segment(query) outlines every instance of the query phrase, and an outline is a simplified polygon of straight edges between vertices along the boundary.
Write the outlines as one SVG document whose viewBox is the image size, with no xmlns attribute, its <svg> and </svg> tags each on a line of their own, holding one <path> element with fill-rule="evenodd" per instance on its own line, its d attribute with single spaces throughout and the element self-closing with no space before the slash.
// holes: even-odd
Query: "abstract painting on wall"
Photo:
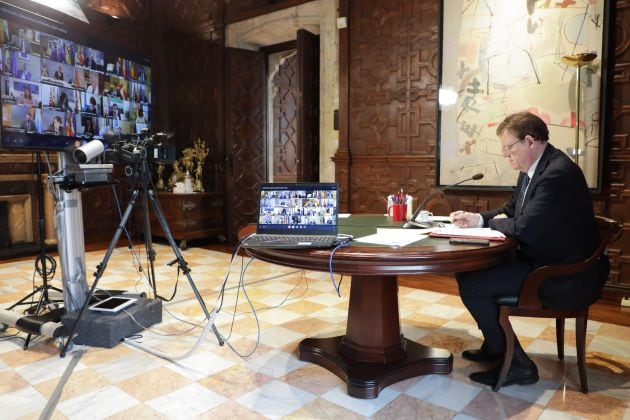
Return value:
<svg viewBox="0 0 630 420">
<path fill-rule="evenodd" d="M 442 3 L 438 148 L 438 185 L 448 185 L 482 172 L 485 178 L 475 182 L 473 186 L 506 188 L 514 185 L 517 176 L 501 153 L 501 146 L 495 132 L 497 125 L 510 113 L 527 110 L 540 116 L 550 127 L 550 143 L 564 151 L 583 169 L 590 189 L 599 189 L 604 125 L 607 27 L 608 7 L 604 0 L 449 0 Z"/>
</svg>

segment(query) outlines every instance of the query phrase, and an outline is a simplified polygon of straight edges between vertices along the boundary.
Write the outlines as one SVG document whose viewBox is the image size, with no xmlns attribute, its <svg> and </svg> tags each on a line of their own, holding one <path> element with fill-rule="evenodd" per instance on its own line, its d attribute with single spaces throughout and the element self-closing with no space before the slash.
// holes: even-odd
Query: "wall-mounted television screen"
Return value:
<svg viewBox="0 0 630 420">
<path fill-rule="evenodd" d="M 74 34 L 66 28 L 41 21 L 35 16 L 3 4 L 0 8 L 0 64 L 2 71 L 0 77 L 2 124 L 0 136 L 0 147 L 7 149 L 38 150 L 64 150 L 76 147 L 93 138 L 139 134 L 144 129 L 150 129 L 151 113 L 151 72 L 148 58 L 136 56 L 96 40 L 90 40 L 79 34 Z"/>
</svg>

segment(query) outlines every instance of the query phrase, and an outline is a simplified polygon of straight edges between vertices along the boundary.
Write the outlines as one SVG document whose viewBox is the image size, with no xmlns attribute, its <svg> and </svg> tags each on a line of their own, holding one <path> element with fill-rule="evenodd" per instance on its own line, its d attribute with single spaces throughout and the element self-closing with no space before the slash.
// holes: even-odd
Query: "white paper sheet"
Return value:
<svg viewBox="0 0 630 420">
<path fill-rule="evenodd" d="M 423 229 L 422 230 L 410 229 L 381 228 L 377 228 L 377 233 L 354 239 L 355 242 L 359 242 L 383 245 L 396 246 L 404 246 L 420 240 L 425 239 L 428 235 L 429 230 Z"/>
<path fill-rule="evenodd" d="M 487 228 L 461 228 L 454 225 L 443 227 L 434 230 L 435 234 L 442 236 L 449 237 L 461 237 L 480 238 L 489 239 L 502 240 L 506 238 L 504 234 L 498 231 Z"/>
<path fill-rule="evenodd" d="M 429 221 L 436 222 L 451 223 L 452 221 L 453 220 L 449 217 L 451 216 L 431 216 Z"/>
</svg>

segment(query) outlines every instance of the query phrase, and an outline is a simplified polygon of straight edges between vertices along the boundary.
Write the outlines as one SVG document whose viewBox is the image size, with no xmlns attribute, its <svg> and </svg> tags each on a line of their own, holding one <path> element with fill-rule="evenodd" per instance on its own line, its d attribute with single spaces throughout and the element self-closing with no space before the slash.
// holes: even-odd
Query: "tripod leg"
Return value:
<svg viewBox="0 0 630 420">
<path fill-rule="evenodd" d="M 132 193 L 130 201 L 127 207 L 111 241 L 109 245 L 104 258 L 101 263 L 97 266 L 97 271 L 95 274 L 95 278 L 84 304 L 83 305 L 80 310 L 75 321 L 69 331 L 68 337 L 61 350 L 60 356 L 65 357 L 66 352 L 73 338 L 74 333 L 79 322 L 93 295 L 99 280 L 102 276 L 109 260 L 131 215 L 141 190 L 135 189 Z"/>
<path fill-rule="evenodd" d="M 32 299 L 35 295 L 41 291 L 41 289 L 40 291 L 41 286 L 39 286 L 30 293 L 24 297 L 7 308 L 9 310 L 11 310 L 16 307 L 20 305 L 30 305 L 33 303 L 27 301 Z"/>
<path fill-rule="evenodd" d="M 148 205 L 147 194 L 144 194 L 142 202 L 142 209 L 144 217 L 144 229 L 145 243 L 147 255 L 149 262 L 149 281 L 152 288 L 154 297 L 158 299 L 156 280 L 154 267 L 155 255 L 155 251 L 153 247 L 149 214 L 148 211 Z"/>
<path fill-rule="evenodd" d="M 38 199 L 38 228 L 40 247 L 40 254 L 42 266 L 42 276 L 43 286 L 42 294 L 44 302 L 49 302 L 48 289 L 48 281 L 47 274 L 45 241 L 44 237 L 45 233 L 45 226 L 44 203 L 43 205 L 44 198 L 41 173 L 41 159 L 40 152 L 36 152 L 37 187 Z"/>
<path fill-rule="evenodd" d="M 180 268 L 185 275 L 208 321 L 212 319 L 207 307 L 194 282 L 190 274 L 190 270 L 177 245 L 167 224 L 166 219 L 156 198 L 153 190 L 147 190 L 147 196 L 153 207 L 157 218 L 168 241 L 177 258 L 178 263 Z M 225 344 L 215 326 L 213 323 L 212 329 L 220 345 Z"/>
<path fill-rule="evenodd" d="M 5 309 L 11 310 L 18 306 L 23 305 L 29 305 L 33 306 L 32 302 L 27 302 L 35 296 L 42 291 L 43 286 L 39 286 L 33 290 L 33 291 L 16 302 L 10 306 Z M 63 302 L 63 299 L 55 299 L 49 298 L 47 303 L 51 303 L 55 304 Z M 47 290 L 53 290 L 58 292 L 61 294 L 63 293 L 62 289 L 52 286 L 48 286 Z"/>
</svg>

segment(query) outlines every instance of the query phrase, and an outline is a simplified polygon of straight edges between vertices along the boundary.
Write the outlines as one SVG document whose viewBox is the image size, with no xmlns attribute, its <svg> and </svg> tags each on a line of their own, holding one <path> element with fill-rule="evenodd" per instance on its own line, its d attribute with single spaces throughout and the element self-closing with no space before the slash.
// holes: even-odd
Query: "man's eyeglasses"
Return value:
<svg viewBox="0 0 630 420">
<path fill-rule="evenodd" d="M 514 145 L 515 145 L 523 140 L 524 139 L 519 139 L 506 146 L 502 146 L 501 150 L 503 154 L 510 152 Z"/>
</svg>

